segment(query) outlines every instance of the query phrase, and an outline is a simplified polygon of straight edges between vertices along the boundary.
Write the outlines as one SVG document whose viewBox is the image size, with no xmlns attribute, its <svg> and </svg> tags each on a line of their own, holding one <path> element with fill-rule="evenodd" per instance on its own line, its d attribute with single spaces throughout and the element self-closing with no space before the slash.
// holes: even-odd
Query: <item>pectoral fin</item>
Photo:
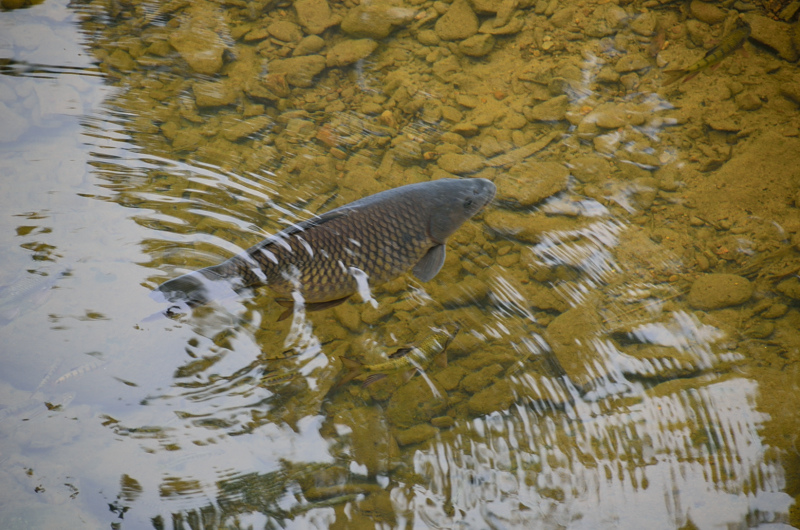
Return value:
<svg viewBox="0 0 800 530">
<path fill-rule="evenodd" d="M 442 353 L 435 357 L 434 362 L 438 367 L 442 368 L 446 368 L 447 366 L 447 355 L 446 351 L 443 351 Z"/>
<path fill-rule="evenodd" d="M 413 274 L 423 282 L 431 281 L 441 269 L 445 260 L 446 250 L 445 245 L 436 245 L 430 249 L 425 255 L 413 268 Z"/>
<path fill-rule="evenodd" d="M 409 347 L 404 347 L 397 350 L 388 356 L 389 359 L 396 359 L 404 356 L 411 352 L 413 348 Z"/>
<path fill-rule="evenodd" d="M 367 377 L 364 381 L 362 385 L 362 389 L 374 383 L 387 377 L 387 375 L 385 374 L 380 373 L 378 374 L 373 374 Z"/>
</svg>

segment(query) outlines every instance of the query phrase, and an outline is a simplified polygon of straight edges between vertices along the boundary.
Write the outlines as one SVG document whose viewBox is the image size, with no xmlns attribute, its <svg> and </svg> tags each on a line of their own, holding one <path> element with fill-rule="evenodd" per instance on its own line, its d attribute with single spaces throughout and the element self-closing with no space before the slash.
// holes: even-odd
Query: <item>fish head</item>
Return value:
<svg viewBox="0 0 800 530">
<path fill-rule="evenodd" d="M 491 181 L 481 178 L 469 178 L 467 179 L 443 179 L 434 181 L 435 187 L 428 198 L 427 208 L 430 215 L 429 224 L 429 235 L 435 242 L 442 243 L 451 235 L 465 222 L 485 207 L 494 198 L 496 191 L 496 187 Z"/>
<path fill-rule="evenodd" d="M 152 297 L 158 301 L 166 301 L 174 303 L 184 303 L 191 307 L 196 307 L 207 303 L 212 300 L 225 298 L 236 290 L 237 284 L 219 275 L 213 271 L 213 267 L 192 272 L 164 282 L 152 292 Z"/>
</svg>

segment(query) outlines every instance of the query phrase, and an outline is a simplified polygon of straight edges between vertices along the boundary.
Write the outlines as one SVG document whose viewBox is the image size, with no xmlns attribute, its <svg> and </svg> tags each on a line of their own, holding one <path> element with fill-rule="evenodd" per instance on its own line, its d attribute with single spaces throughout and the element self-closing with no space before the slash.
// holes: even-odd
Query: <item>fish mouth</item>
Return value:
<svg viewBox="0 0 800 530">
<path fill-rule="evenodd" d="M 492 182 L 486 179 L 481 179 L 483 182 L 483 186 L 481 190 L 479 190 L 479 195 L 482 202 L 480 206 L 476 211 L 476 213 L 484 209 L 488 204 L 492 202 L 497 193 L 497 189 L 496 185 Z"/>
</svg>

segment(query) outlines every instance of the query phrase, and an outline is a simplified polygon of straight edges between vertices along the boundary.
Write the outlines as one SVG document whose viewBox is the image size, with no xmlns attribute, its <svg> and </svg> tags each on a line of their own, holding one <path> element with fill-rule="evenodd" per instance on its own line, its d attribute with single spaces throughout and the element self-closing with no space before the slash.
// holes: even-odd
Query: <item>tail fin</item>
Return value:
<svg viewBox="0 0 800 530">
<path fill-rule="evenodd" d="M 664 74 L 664 78 L 661 86 L 667 86 L 672 84 L 676 82 L 682 78 L 687 72 L 683 69 L 676 69 L 663 72 Z"/>
<path fill-rule="evenodd" d="M 333 388 L 338 388 L 348 383 L 363 372 L 363 365 L 357 361 L 341 356 L 340 359 L 347 372 L 342 375 L 341 380 Z"/>
</svg>

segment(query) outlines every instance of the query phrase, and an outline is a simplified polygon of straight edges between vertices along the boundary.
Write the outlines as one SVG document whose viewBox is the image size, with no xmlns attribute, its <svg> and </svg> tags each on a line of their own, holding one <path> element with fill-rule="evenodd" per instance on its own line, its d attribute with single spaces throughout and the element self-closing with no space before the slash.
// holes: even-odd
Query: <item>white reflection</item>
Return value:
<svg viewBox="0 0 800 530">
<path fill-rule="evenodd" d="M 583 416 L 577 421 L 541 415 L 522 405 L 504 414 L 497 413 L 465 425 L 462 433 L 450 444 L 438 443 L 426 451 L 418 451 L 414 458 L 414 470 L 426 478 L 427 487 L 418 484 L 405 500 L 418 519 L 439 527 L 480 528 L 492 527 L 561 528 L 636 528 L 644 520 L 652 521 L 652 528 L 674 528 L 692 522 L 700 528 L 737 525 L 751 517 L 767 522 L 786 512 L 793 499 L 780 491 L 785 485 L 782 466 L 766 457 L 757 432 L 765 417 L 752 409 L 757 385 L 746 379 L 715 380 L 698 389 L 680 389 L 664 394 L 656 386 L 627 410 L 619 409 L 604 414 Z M 452 506 L 449 516 L 442 508 Z"/>
</svg>

